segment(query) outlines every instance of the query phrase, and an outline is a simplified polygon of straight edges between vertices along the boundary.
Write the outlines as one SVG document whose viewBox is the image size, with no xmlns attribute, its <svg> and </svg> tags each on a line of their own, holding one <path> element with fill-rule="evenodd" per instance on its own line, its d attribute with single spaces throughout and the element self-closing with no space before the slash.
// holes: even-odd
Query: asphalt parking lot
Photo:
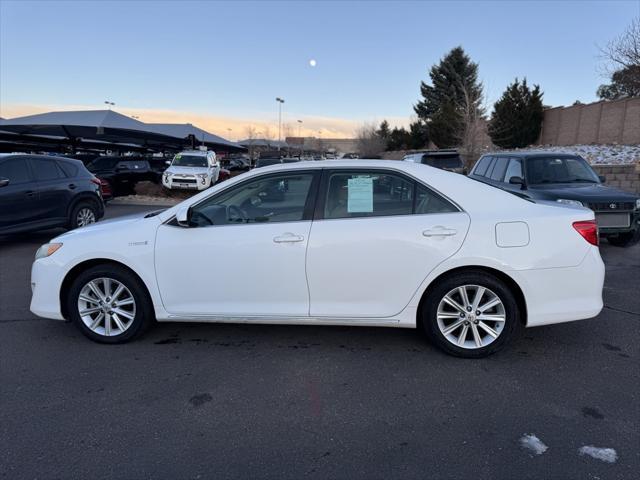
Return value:
<svg viewBox="0 0 640 480">
<path fill-rule="evenodd" d="M 508 350 L 483 360 L 461 360 L 443 355 L 413 330 L 343 327 L 160 324 L 132 345 L 105 346 L 89 342 L 70 324 L 37 318 L 29 312 L 29 271 L 35 250 L 57 232 L 0 237 L 0 478 L 311 478 L 638 479 L 640 464 L 640 245 L 625 250 L 604 244 L 601 249 L 607 268 L 604 311 L 596 319 L 528 330 Z M 614 464 L 577 454 L 582 446 L 613 447 L 619 456 Z M 539 456 L 519 445 L 523 434 L 535 434 L 549 449 Z M 106 211 L 110 218 L 150 208 L 112 205 Z"/>
</svg>

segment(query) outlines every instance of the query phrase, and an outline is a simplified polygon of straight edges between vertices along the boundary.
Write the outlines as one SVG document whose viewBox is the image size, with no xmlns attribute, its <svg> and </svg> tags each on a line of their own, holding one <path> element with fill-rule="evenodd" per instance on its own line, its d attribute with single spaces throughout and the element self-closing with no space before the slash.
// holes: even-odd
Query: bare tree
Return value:
<svg viewBox="0 0 640 480">
<path fill-rule="evenodd" d="M 245 131 L 246 137 L 248 141 L 248 150 L 249 156 L 252 161 L 255 159 L 256 153 L 255 149 L 254 142 L 257 136 L 257 131 L 254 126 L 250 125 L 250 126 L 246 127 Z"/>
<path fill-rule="evenodd" d="M 621 69 L 640 68 L 640 15 L 632 20 L 631 24 L 627 28 L 620 36 L 612 40 L 604 47 L 600 47 L 601 57 L 607 62 L 608 74 Z"/>
<path fill-rule="evenodd" d="M 385 149 L 385 141 L 376 132 L 376 126 L 371 123 L 366 123 L 359 127 L 356 131 L 357 144 L 358 152 L 361 158 L 377 158 Z"/>
<path fill-rule="evenodd" d="M 467 168 L 471 167 L 479 157 L 485 148 L 486 138 L 486 120 L 484 116 L 486 109 L 485 105 L 487 101 L 481 90 L 471 89 L 465 84 L 460 82 L 460 90 L 463 94 L 462 102 L 458 105 L 456 110 L 459 112 L 459 129 L 457 135 L 460 153 L 464 160 Z"/>
</svg>

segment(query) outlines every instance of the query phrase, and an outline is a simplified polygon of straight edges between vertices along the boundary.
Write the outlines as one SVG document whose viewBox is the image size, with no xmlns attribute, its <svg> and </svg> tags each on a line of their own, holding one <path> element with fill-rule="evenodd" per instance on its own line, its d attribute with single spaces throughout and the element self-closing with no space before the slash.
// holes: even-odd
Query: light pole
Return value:
<svg viewBox="0 0 640 480">
<path fill-rule="evenodd" d="M 276 101 L 278 102 L 279 113 L 278 126 L 278 151 L 280 150 L 281 136 L 281 124 L 282 104 L 286 101 L 282 98 L 278 97 L 276 97 Z"/>
<path fill-rule="evenodd" d="M 108 105 L 109 110 L 111 110 L 111 107 L 116 105 L 114 104 L 116 103 L 106 100 L 103 102 L 107 105 Z"/>
<path fill-rule="evenodd" d="M 303 121 L 299 119 L 297 120 L 298 126 L 298 136 L 300 140 L 300 157 L 303 154 L 304 140 L 301 136 L 301 128 Z"/>
</svg>

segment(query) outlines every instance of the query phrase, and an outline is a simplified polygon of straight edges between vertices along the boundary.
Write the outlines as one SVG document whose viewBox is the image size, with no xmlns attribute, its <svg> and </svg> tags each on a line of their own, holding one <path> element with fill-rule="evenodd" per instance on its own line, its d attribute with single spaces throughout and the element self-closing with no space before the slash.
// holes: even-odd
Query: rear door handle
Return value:
<svg viewBox="0 0 640 480">
<path fill-rule="evenodd" d="M 26 191 L 25 194 L 29 197 L 33 197 L 35 194 L 35 192 L 33 191 Z"/>
<path fill-rule="evenodd" d="M 457 234 L 457 230 L 441 226 L 437 226 L 432 229 L 428 229 L 423 231 L 423 236 L 428 237 L 439 237 L 452 236 Z"/>
<path fill-rule="evenodd" d="M 296 235 L 291 233 L 286 233 L 282 235 L 274 237 L 273 240 L 276 243 L 291 243 L 300 242 L 304 240 L 304 237 L 300 235 Z"/>
</svg>

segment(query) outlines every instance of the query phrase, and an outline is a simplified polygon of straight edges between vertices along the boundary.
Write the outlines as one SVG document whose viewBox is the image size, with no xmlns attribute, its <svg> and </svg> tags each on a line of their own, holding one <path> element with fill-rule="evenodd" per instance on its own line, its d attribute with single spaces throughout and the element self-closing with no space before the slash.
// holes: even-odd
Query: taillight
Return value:
<svg viewBox="0 0 640 480">
<path fill-rule="evenodd" d="M 573 228 L 589 243 L 595 246 L 599 246 L 599 239 L 598 228 L 597 224 L 595 220 L 589 220 L 587 221 L 581 221 L 573 222 Z"/>
<path fill-rule="evenodd" d="M 101 182 L 98 178 L 94 177 L 93 177 L 89 180 L 93 183 L 99 186 L 101 186 Z"/>
</svg>

